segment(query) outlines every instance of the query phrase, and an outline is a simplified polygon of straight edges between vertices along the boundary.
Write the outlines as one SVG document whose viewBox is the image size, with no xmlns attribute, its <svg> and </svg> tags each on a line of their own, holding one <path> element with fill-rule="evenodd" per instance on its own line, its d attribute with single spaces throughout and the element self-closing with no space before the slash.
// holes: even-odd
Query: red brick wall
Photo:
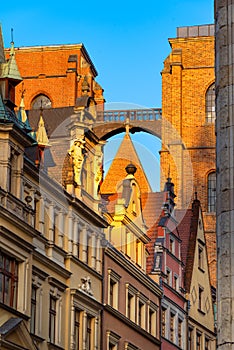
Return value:
<svg viewBox="0 0 234 350">
<path fill-rule="evenodd" d="M 162 113 L 164 120 L 162 134 L 161 171 L 161 189 L 170 170 L 170 176 L 175 185 L 176 200 L 178 208 L 182 207 L 186 208 L 194 197 L 195 190 L 200 201 L 203 212 L 207 213 L 207 177 L 209 172 L 215 169 L 215 125 L 206 123 L 205 106 L 205 97 L 208 87 L 215 81 L 214 62 L 214 36 L 201 36 L 199 37 L 191 37 L 170 39 L 171 52 L 164 62 L 164 68 L 162 72 Z M 215 252 L 215 219 L 214 215 L 204 215 L 204 223 L 207 234 L 207 242 L 209 263 L 214 262 Z M 215 284 L 215 268 L 213 263 L 211 273 L 212 283 Z"/>
<path fill-rule="evenodd" d="M 89 95 L 95 98 L 97 103 L 103 104 L 104 101 L 102 88 L 95 85 L 95 79 L 97 74 L 96 70 L 87 53 L 83 45 L 62 45 L 58 46 L 48 46 L 24 48 L 16 48 L 15 53 L 16 61 L 21 75 L 23 79 L 24 88 L 26 91 L 24 99 L 26 109 L 30 109 L 32 100 L 39 94 L 46 94 L 52 102 L 52 108 L 70 106 L 74 106 L 76 98 L 82 95 L 82 83 L 85 75 L 87 76 L 90 87 Z M 22 88 L 22 83 L 16 87 L 16 105 L 19 106 Z M 77 62 L 69 62 L 69 55 L 77 55 Z M 6 50 L 6 56 L 9 56 L 9 50 Z"/>
</svg>

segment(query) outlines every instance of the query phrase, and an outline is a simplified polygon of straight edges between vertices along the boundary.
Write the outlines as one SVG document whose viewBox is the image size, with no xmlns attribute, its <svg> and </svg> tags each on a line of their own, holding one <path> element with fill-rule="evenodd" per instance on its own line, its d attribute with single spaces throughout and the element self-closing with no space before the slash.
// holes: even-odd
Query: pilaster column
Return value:
<svg viewBox="0 0 234 350">
<path fill-rule="evenodd" d="M 71 253 L 72 253 L 73 236 L 73 217 L 71 211 L 70 211 L 68 215 L 68 252 Z"/>
<path fill-rule="evenodd" d="M 74 221 L 74 226 L 73 233 L 74 231 L 73 238 L 73 254 L 75 257 L 79 257 L 79 251 L 78 253 L 79 244 L 78 239 L 79 241 L 79 234 L 78 236 L 79 226 L 79 220 L 76 218 Z"/>
<path fill-rule="evenodd" d="M 216 45 L 215 49 L 216 57 L 216 113 L 217 147 L 216 151 L 217 161 L 217 257 L 218 261 L 217 266 L 217 314 L 218 318 L 217 327 L 217 349 L 221 350 L 234 349 L 234 0 L 215 0 L 215 7 L 216 33 Z"/>
<path fill-rule="evenodd" d="M 60 210 L 58 217 L 58 245 L 60 248 L 64 248 L 64 214 L 62 210 Z"/>
</svg>

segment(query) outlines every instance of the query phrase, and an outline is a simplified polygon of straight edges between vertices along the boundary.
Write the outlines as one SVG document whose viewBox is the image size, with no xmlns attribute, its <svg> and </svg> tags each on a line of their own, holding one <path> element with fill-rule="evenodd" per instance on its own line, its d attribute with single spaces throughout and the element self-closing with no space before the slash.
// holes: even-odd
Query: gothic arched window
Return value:
<svg viewBox="0 0 234 350">
<path fill-rule="evenodd" d="M 43 94 L 39 94 L 41 95 L 37 95 L 33 100 L 31 106 L 32 109 L 37 109 L 44 108 L 42 109 L 51 108 L 52 106 L 52 105 L 51 101 L 48 96 L 47 96 Z"/>
<path fill-rule="evenodd" d="M 206 122 L 209 123 L 214 123 L 216 118 L 215 100 L 215 85 L 214 83 L 207 89 L 206 96 Z"/>
<path fill-rule="evenodd" d="M 215 212 L 216 208 L 216 174 L 217 173 L 213 172 L 208 175 L 208 212 Z"/>
</svg>

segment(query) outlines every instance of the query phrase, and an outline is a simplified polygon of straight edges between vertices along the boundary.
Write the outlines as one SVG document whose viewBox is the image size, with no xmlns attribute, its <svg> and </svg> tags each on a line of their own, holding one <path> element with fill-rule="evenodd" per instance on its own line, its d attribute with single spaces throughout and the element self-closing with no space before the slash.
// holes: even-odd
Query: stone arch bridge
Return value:
<svg viewBox="0 0 234 350">
<path fill-rule="evenodd" d="M 151 134 L 161 139 L 162 112 L 161 108 L 154 108 L 150 109 L 145 109 L 123 110 L 107 110 L 102 112 L 98 112 L 97 115 L 96 121 L 93 127 L 93 130 L 97 136 L 101 139 L 105 140 L 119 133 L 123 132 L 127 129 L 132 133 L 143 131 Z"/>
</svg>

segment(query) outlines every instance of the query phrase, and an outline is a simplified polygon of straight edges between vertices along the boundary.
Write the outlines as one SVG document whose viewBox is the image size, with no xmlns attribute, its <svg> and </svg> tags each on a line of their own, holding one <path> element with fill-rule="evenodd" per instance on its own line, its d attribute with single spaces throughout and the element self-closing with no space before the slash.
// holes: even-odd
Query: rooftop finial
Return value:
<svg viewBox="0 0 234 350">
<path fill-rule="evenodd" d="M 129 134 L 129 117 L 127 117 L 126 120 L 125 124 L 126 134 Z"/>
<path fill-rule="evenodd" d="M 11 43 L 14 43 L 13 36 L 13 28 L 11 28 Z"/>
<path fill-rule="evenodd" d="M 170 178 L 170 165 L 169 163 L 168 172 L 168 179 L 167 177 L 168 181 L 172 178 Z"/>
</svg>

